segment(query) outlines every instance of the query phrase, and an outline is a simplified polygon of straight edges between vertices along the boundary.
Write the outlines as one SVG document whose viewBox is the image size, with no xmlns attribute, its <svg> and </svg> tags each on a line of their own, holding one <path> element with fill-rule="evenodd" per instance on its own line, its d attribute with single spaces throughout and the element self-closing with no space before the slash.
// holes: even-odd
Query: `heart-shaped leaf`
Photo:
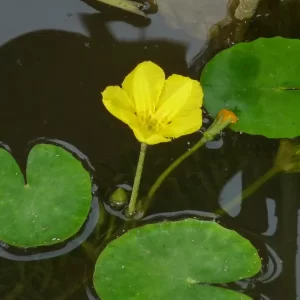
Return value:
<svg viewBox="0 0 300 300">
<path fill-rule="evenodd" d="M 240 118 L 237 124 L 232 125 L 232 129 L 252 134 L 263 135 L 270 138 L 292 138 L 300 135 L 300 120 L 299 116 L 300 106 L 300 62 L 299 58 L 300 48 L 300 40 L 289 39 L 278 37 L 273 38 L 260 38 L 252 42 L 242 43 L 236 45 L 217 54 L 205 67 L 201 76 L 201 81 L 204 91 L 204 104 L 207 110 L 214 116 L 223 108 L 231 110 Z"/>
<path fill-rule="evenodd" d="M 96 264 L 94 276 L 94 286 L 102 300 L 121 300 L 125 299 L 138 300 L 163 300 L 167 299 L 178 300 L 201 300 L 205 299 L 224 300 L 250 300 L 249 296 L 225 288 L 214 286 L 214 284 L 231 282 L 252 276 L 261 270 L 261 262 L 256 250 L 249 242 L 234 231 L 226 229 L 211 221 L 201 221 L 193 219 L 188 219 L 176 222 L 165 222 L 147 225 L 129 231 L 120 237 L 108 244 L 99 257 Z"/>
<path fill-rule="evenodd" d="M 67 239 L 76 233 L 83 224 L 87 217 L 89 211 L 92 198 L 91 189 L 91 179 L 88 172 L 84 169 L 80 161 L 75 158 L 72 154 L 60 147 L 48 144 L 38 144 L 30 151 L 27 163 L 26 178 L 26 184 L 23 175 L 19 167 L 14 159 L 8 151 L 0 148 L 0 240 L 8 244 L 20 247 L 30 247 L 55 244 Z"/>
</svg>

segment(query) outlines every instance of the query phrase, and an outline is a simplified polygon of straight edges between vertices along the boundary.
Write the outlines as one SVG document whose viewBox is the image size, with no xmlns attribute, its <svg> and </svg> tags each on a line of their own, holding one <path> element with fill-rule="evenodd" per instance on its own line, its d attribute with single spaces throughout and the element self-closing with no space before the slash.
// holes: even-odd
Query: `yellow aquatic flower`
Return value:
<svg viewBox="0 0 300 300">
<path fill-rule="evenodd" d="M 139 64 L 131 73 L 127 75 L 122 84 L 122 88 L 118 86 L 110 86 L 106 88 L 102 94 L 104 104 L 110 113 L 128 125 L 133 131 L 136 137 L 139 141 L 150 145 L 169 141 L 172 139 L 195 132 L 202 126 L 202 113 L 201 109 L 203 96 L 203 92 L 199 82 L 183 76 L 174 74 L 165 79 L 164 71 L 157 65 L 150 61 L 146 61 Z"/>
</svg>

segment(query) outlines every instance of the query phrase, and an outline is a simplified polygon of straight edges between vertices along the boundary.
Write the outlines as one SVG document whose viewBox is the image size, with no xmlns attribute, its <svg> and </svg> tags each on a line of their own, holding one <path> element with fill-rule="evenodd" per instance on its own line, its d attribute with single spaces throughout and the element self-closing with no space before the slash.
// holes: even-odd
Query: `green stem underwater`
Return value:
<svg viewBox="0 0 300 300">
<path fill-rule="evenodd" d="M 202 137 L 191 149 L 187 151 L 175 160 L 157 179 L 150 189 L 146 197 L 145 202 L 141 204 L 143 207 L 143 212 L 145 213 L 149 207 L 150 203 L 156 192 L 162 183 L 171 172 L 186 159 L 207 142 L 213 140 L 217 134 L 218 134 L 231 123 L 235 123 L 237 121 L 237 117 L 231 112 L 226 110 L 221 110 L 213 123 L 204 133 Z"/>
<path fill-rule="evenodd" d="M 275 175 L 281 171 L 276 167 L 272 167 L 272 168 L 268 170 L 265 174 L 258 178 L 257 180 L 244 190 L 243 190 L 241 194 L 238 195 L 226 204 L 223 209 L 217 209 L 216 214 L 220 215 L 224 215 L 225 212 L 230 210 L 245 199 L 252 195 L 253 194 L 266 182 Z"/>
<path fill-rule="evenodd" d="M 135 214 L 136 210 L 136 205 L 139 189 L 141 179 L 143 168 L 146 152 L 147 146 L 145 143 L 141 143 L 141 147 L 138 161 L 135 178 L 134 177 L 134 182 L 130 200 L 129 205 L 127 211 L 127 216 L 131 217 L 132 216 Z"/>
<path fill-rule="evenodd" d="M 208 141 L 204 136 L 192 147 L 192 148 L 183 154 L 179 157 L 162 173 L 157 179 L 150 189 L 147 195 L 148 200 L 149 199 L 153 198 L 154 195 L 162 183 L 171 172 L 187 158 L 191 155 Z"/>
</svg>

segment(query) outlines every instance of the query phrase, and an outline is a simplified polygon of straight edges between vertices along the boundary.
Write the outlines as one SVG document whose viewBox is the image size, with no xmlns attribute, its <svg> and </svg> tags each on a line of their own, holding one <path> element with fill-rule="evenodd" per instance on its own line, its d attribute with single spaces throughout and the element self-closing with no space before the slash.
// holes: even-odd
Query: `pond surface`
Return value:
<svg viewBox="0 0 300 300">
<path fill-rule="evenodd" d="M 219 6 L 222 11 L 203 6 L 200 15 L 215 14 L 217 26 L 212 30 L 199 36 L 177 21 L 176 27 L 160 13 L 149 15 L 149 20 L 100 5 L 92 1 L 88 3 L 76 0 L 2 0 L 0 6 L 0 68 L 1 77 L 0 96 L 0 141 L 9 147 L 24 171 L 29 148 L 41 138 L 64 144 L 80 158 L 93 175 L 95 195 L 89 219 L 79 235 L 67 243 L 52 248 L 19 250 L 0 244 L 0 300 L 30 300 L 97 299 L 92 286 L 93 267 L 97 256 L 107 241 L 121 233 L 125 225 L 121 218 L 112 216 L 106 203 L 110 193 L 118 184 L 132 184 L 139 150 L 139 146 L 130 129 L 108 113 L 102 104 L 100 93 L 108 85 L 117 85 L 140 61 L 151 60 L 162 66 L 167 75 L 177 73 L 198 79 L 203 65 L 218 51 L 243 40 L 251 40 L 260 36 L 276 36 L 299 37 L 300 14 L 299 1 L 260 1 L 253 18 L 240 20 L 226 17 L 226 8 Z M 190 215 L 213 219 L 213 213 L 237 195 L 271 167 L 279 141 L 237 133 L 227 129 L 215 142 L 211 142 L 182 164 L 166 181 L 159 190 L 145 220 L 139 223 L 165 219 L 175 219 Z M 282 174 L 273 178 L 254 194 L 219 219 L 221 224 L 233 228 L 248 238 L 260 251 L 264 264 L 262 274 L 253 280 L 235 283 L 234 287 L 243 290 L 255 299 L 300 299 L 300 193 L 299 176 Z M 201 136 L 201 131 L 192 135 L 180 138 L 170 143 L 151 147 L 147 154 L 141 193 L 145 193 L 160 173 L 179 155 L 191 147 Z M 227 14 L 232 17 L 237 4 L 234 0 Z M 210 124 L 211 119 L 205 114 L 203 130 Z M 104 223 L 97 223 L 100 214 L 105 217 Z"/>
</svg>

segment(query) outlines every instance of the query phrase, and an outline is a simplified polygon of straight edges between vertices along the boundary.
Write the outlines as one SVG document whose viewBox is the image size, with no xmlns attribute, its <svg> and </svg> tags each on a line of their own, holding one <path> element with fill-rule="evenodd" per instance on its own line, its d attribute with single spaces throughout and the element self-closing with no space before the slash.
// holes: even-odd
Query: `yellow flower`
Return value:
<svg viewBox="0 0 300 300">
<path fill-rule="evenodd" d="M 183 76 L 174 74 L 165 79 L 164 71 L 157 65 L 150 61 L 146 61 L 139 64 L 124 80 L 122 84 L 122 88 L 118 86 L 110 86 L 106 88 L 102 94 L 104 104 L 110 113 L 128 125 L 133 131 L 136 137 L 139 141 L 150 145 L 169 141 L 173 138 L 175 138 L 195 132 L 201 127 L 202 121 L 202 112 L 201 110 L 203 95 L 202 89 L 199 82 Z"/>
</svg>

